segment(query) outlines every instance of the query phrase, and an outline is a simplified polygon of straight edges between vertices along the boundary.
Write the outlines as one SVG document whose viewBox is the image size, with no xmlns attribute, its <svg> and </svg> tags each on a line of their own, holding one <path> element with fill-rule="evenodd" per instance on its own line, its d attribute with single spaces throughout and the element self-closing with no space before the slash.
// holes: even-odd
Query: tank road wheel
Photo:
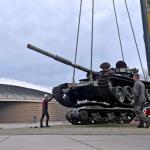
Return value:
<svg viewBox="0 0 150 150">
<path fill-rule="evenodd" d="M 86 123 L 88 119 L 88 114 L 86 110 L 82 110 L 78 112 L 78 118 L 81 122 L 81 124 L 86 124 Z"/>
<path fill-rule="evenodd" d="M 127 114 L 126 114 L 124 122 L 126 123 L 130 123 L 135 117 L 136 116 L 134 112 L 133 111 L 131 112 L 127 112 Z"/>
<path fill-rule="evenodd" d="M 124 90 L 126 101 L 127 99 L 127 102 L 131 103 L 132 102 L 133 92 L 132 88 L 129 86 L 124 86 L 123 90 Z"/>
<path fill-rule="evenodd" d="M 107 113 L 102 113 L 101 116 L 101 123 L 104 124 L 109 123 L 109 118 Z"/>
<path fill-rule="evenodd" d="M 123 103 L 125 99 L 125 95 L 123 89 L 119 86 L 117 86 L 113 88 L 113 93 L 118 101 L 121 103 Z"/>
<path fill-rule="evenodd" d="M 146 96 L 148 101 L 150 101 L 150 89 L 146 89 Z"/>
<path fill-rule="evenodd" d="M 114 114 L 115 116 L 114 122 L 117 124 L 119 124 L 123 122 L 123 118 L 121 114 L 122 113 L 116 113 Z"/>
<path fill-rule="evenodd" d="M 67 111 L 66 118 L 67 120 L 74 125 L 78 125 L 78 122 L 77 115 L 76 111 L 72 110 L 68 112 Z"/>
</svg>

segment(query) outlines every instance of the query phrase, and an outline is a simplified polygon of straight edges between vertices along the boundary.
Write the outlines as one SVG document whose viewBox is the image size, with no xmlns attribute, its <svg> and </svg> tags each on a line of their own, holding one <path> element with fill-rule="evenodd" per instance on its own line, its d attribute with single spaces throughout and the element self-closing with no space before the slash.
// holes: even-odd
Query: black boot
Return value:
<svg viewBox="0 0 150 150">
<path fill-rule="evenodd" d="M 46 127 L 51 127 L 48 125 L 48 121 L 46 121 Z"/>
<path fill-rule="evenodd" d="M 47 123 L 46 126 L 46 127 L 50 127 Z"/>
<path fill-rule="evenodd" d="M 43 128 L 44 127 L 42 122 L 41 124 L 40 122 L 40 128 Z"/>
</svg>

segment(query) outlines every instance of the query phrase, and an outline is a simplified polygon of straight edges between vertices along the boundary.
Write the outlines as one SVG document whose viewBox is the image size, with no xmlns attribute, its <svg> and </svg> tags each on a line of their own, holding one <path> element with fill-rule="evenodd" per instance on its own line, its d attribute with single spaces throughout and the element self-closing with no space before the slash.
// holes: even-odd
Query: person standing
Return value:
<svg viewBox="0 0 150 150">
<path fill-rule="evenodd" d="M 146 126 L 145 127 L 148 128 L 150 124 L 150 120 L 144 115 L 143 110 L 144 105 L 146 101 L 145 88 L 145 86 L 142 81 L 138 80 L 140 79 L 140 75 L 138 74 L 134 74 L 133 78 L 135 82 L 133 87 L 134 101 L 133 101 L 135 113 L 139 121 L 139 125 L 136 127 L 140 128 L 144 128 L 144 124 L 144 122 Z"/>
<path fill-rule="evenodd" d="M 49 98 L 48 94 L 44 94 L 43 100 L 42 103 L 42 115 L 40 121 L 40 127 L 43 128 L 44 127 L 43 124 L 43 120 L 46 115 L 46 127 L 49 127 L 49 123 L 48 125 L 49 119 L 48 106 L 48 102 L 52 100 L 53 97 L 52 96 L 50 97 Z"/>
</svg>

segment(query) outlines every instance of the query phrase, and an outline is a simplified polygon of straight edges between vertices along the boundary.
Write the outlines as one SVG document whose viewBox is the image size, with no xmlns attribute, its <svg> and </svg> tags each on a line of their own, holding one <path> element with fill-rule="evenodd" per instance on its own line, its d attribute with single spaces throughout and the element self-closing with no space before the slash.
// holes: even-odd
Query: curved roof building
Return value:
<svg viewBox="0 0 150 150">
<path fill-rule="evenodd" d="M 24 87 L 12 85 L 0 84 L 0 101 L 22 101 L 20 100 L 24 101 L 22 100 L 27 101 L 34 101 L 38 100 L 36 101 L 41 101 L 42 96 L 46 93 L 48 94 L 49 93 L 37 90 Z"/>
<path fill-rule="evenodd" d="M 4 84 L 0 84 L 0 123 L 9 123 L 24 122 L 28 123 L 39 122 L 41 115 L 41 105 L 42 97 L 45 93 L 49 94 L 50 93 L 38 90 L 20 86 Z M 49 107 L 50 121 L 52 120 L 56 121 L 65 120 L 65 115 L 68 110 L 64 107 L 59 104 L 54 100 L 53 99 L 50 103 L 49 101 Z"/>
</svg>

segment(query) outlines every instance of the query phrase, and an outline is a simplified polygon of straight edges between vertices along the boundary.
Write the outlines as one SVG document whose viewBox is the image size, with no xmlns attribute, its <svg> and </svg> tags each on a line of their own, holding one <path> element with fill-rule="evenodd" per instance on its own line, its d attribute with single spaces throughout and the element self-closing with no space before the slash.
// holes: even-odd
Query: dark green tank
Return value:
<svg viewBox="0 0 150 150">
<path fill-rule="evenodd" d="M 105 62 L 100 65 L 101 70 L 100 72 L 92 71 L 89 69 L 84 67 L 77 64 L 72 63 L 71 61 L 36 47 L 32 45 L 28 44 L 28 48 L 38 52 L 54 59 L 67 65 L 74 67 L 83 71 L 87 73 L 87 77 L 85 79 L 81 79 L 79 83 L 64 83 L 53 88 L 52 92 L 55 99 L 62 105 L 66 107 L 76 108 L 68 112 L 66 117 L 70 122 L 74 124 L 78 124 L 78 122 L 85 124 L 91 122 L 97 118 L 106 118 L 101 120 L 98 122 L 103 122 L 113 120 L 113 114 L 117 118 L 123 118 L 124 115 L 126 120 L 130 120 L 133 116 L 133 109 L 131 103 L 133 95 L 132 88 L 134 83 L 133 78 L 133 74 L 138 72 L 138 69 L 134 68 L 132 69 L 128 68 L 126 63 L 122 61 L 117 62 L 114 68 L 111 68 L 111 65 L 109 63 Z M 146 89 L 147 99 L 149 102 L 150 98 L 150 82 L 142 81 L 145 85 Z M 108 115 L 111 111 L 110 118 Z"/>
</svg>

